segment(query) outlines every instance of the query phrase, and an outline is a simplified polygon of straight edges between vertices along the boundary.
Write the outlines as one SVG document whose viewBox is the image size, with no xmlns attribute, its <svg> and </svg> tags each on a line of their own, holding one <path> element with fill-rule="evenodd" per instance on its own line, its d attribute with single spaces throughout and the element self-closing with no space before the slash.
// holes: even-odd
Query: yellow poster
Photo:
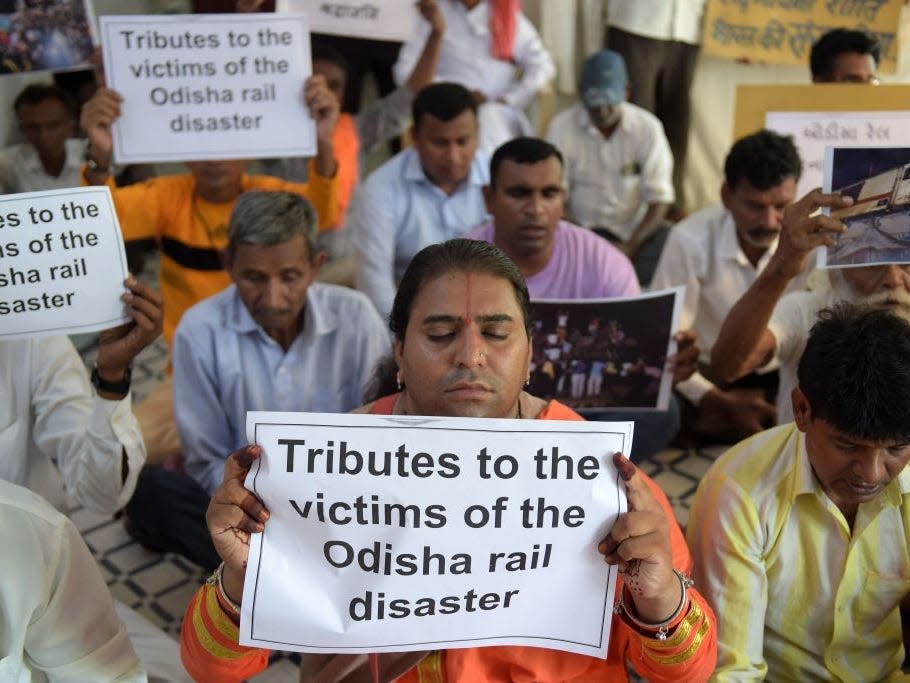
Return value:
<svg viewBox="0 0 910 683">
<path fill-rule="evenodd" d="M 834 28 L 854 28 L 868 31 L 877 37 L 881 45 L 880 72 L 892 73 L 896 70 L 899 42 L 899 29 L 903 0 L 708 0 L 703 35 L 703 50 L 705 54 L 772 64 L 808 65 L 809 54 L 812 44 L 824 33 Z"/>
</svg>

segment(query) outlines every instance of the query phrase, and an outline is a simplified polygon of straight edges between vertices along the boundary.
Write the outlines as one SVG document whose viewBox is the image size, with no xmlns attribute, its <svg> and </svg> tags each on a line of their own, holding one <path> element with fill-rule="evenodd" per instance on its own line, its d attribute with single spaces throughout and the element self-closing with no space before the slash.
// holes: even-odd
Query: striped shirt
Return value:
<svg viewBox="0 0 910 683">
<path fill-rule="evenodd" d="M 900 680 L 903 654 L 899 604 L 910 589 L 910 549 L 907 542 L 910 529 L 910 474 L 906 469 L 874 499 L 859 506 L 852 531 L 842 513 L 823 491 L 810 465 L 803 434 L 791 423 L 760 433 L 730 450 L 715 463 L 700 484 L 690 516 L 688 539 L 695 561 L 695 582 L 718 616 L 718 666 L 712 681 L 857 681 Z"/>
</svg>

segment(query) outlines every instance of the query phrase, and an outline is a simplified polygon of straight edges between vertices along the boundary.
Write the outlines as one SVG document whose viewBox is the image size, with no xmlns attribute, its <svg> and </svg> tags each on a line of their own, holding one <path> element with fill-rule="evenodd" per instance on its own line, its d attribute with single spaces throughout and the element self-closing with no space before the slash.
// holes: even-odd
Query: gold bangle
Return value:
<svg viewBox="0 0 910 683">
<path fill-rule="evenodd" d="M 688 590 L 694 583 L 691 579 L 673 567 L 673 571 L 679 580 L 681 593 L 680 602 L 672 614 L 666 619 L 658 623 L 648 623 L 641 620 L 626 606 L 624 599 L 626 589 L 624 585 L 619 600 L 614 609 L 615 613 L 627 619 L 634 626 L 643 631 L 653 632 L 656 639 L 663 641 L 668 638 L 669 626 L 680 617 L 688 605 Z"/>
</svg>

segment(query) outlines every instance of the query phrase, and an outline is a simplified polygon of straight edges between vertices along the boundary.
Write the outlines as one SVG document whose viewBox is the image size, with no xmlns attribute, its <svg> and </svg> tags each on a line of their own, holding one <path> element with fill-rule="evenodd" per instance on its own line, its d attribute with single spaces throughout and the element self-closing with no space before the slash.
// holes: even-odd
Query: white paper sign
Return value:
<svg viewBox="0 0 910 683">
<path fill-rule="evenodd" d="M 313 32 L 342 36 L 404 42 L 411 38 L 416 28 L 418 15 L 414 0 L 375 0 L 368 2 L 357 0 L 276 0 L 276 12 L 290 12 L 307 14 Z"/>
<path fill-rule="evenodd" d="M 596 548 L 627 504 L 610 456 L 631 449 L 632 423 L 578 422 L 250 412 L 247 418 L 247 436 L 265 450 L 245 481 L 271 512 L 263 533 L 253 535 L 243 597 L 240 643 L 248 645 L 306 652 L 366 653 L 496 645 L 528 645 L 604 657 L 609 639 L 617 570 L 605 564 Z"/>
<path fill-rule="evenodd" d="M 780 134 L 792 135 L 803 164 L 803 172 L 797 186 L 797 199 L 813 189 L 823 185 L 824 158 L 826 146 L 851 147 L 863 147 L 884 146 L 891 147 L 910 146 L 910 111 L 858 111 L 854 112 L 767 112 L 765 127 Z"/>
<path fill-rule="evenodd" d="M 120 297 L 125 290 L 123 283 L 128 274 L 122 236 L 108 187 L 86 187 L 0 196 L 0 339 L 95 331 L 115 326 L 129 320 Z"/>
<path fill-rule="evenodd" d="M 302 98 L 304 82 L 312 73 L 307 22 L 304 16 L 268 14 L 242 15 L 104 16 L 100 18 L 107 84 L 124 97 L 120 115 L 113 127 L 115 161 L 123 163 L 315 155 L 315 127 Z"/>
</svg>

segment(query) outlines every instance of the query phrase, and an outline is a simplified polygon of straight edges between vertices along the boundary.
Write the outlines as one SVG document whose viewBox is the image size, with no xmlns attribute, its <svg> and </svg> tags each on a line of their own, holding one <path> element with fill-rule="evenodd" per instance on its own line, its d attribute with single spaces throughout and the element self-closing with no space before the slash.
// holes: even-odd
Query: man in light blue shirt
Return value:
<svg viewBox="0 0 910 683">
<path fill-rule="evenodd" d="M 248 192 L 238 199 L 229 223 L 228 268 L 233 284 L 224 291 L 193 306 L 183 315 L 172 344 L 175 413 L 188 476 L 159 469 L 148 469 L 141 475 L 136 495 L 128 508 L 131 529 L 140 542 L 158 549 L 180 552 L 206 567 L 218 564 L 205 524 L 205 512 L 210 495 L 221 482 L 225 458 L 247 442 L 245 426 L 247 410 L 345 412 L 363 404 L 363 393 L 378 361 L 392 350 L 384 323 L 364 295 L 349 289 L 314 282 L 326 255 L 314 249 L 317 227 L 316 213 L 304 198 L 288 192 Z"/>
<path fill-rule="evenodd" d="M 357 191 L 349 219 L 349 226 L 356 253 L 356 287 L 368 296 L 383 317 L 387 317 L 391 309 L 398 281 L 414 255 L 424 247 L 460 236 L 484 221 L 487 215 L 482 190 L 488 181 L 488 160 L 477 151 L 478 130 L 476 108 L 472 95 L 465 87 L 451 83 L 435 83 L 421 90 L 413 102 L 413 146 L 394 157 L 372 173 Z"/>
</svg>

